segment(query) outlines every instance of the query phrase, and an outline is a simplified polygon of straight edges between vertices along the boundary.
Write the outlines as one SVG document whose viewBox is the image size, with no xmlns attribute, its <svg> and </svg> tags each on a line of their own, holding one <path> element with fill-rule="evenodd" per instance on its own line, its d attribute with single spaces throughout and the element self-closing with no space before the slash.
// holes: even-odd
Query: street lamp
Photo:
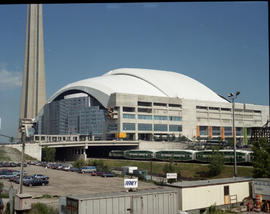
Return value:
<svg viewBox="0 0 270 214">
<path fill-rule="evenodd" d="M 237 167 L 236 152 L 236 144 L 235 129 L 235 121 L 234 117 L 235 103 L 234 101 L 240 93 L 238 90 L 235 94 L 235 95 L 232 93 L 231 93 L 227 96 L 232 99 L 232 112 L 233 122 L 232 120 L 233 124 L 233 135 L 234 151 L 234 177 L 237 177 Z"/>
</svg>

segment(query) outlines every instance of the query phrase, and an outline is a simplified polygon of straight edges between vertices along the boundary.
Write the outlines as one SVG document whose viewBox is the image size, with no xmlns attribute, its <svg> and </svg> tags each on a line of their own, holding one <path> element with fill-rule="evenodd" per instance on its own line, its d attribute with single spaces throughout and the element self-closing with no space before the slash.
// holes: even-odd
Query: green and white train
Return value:
<svg viewBox="0 0 270 214">
<path fill-rule="evenodd" d="M 170 160 L 183 162 L 188 161 L 203 162 L 205 163 L 210 162 L 213 152 L 212 150 L 203 150 L 199 151 L 193 150 L 181 150 L 174 149 L 170 150 L 128 150 L 124 151 L 118 150 L 113 150 L 109 153 L 109 157 L 114 158 L 119 158 L 139 160 L 151 160 L 170 161 Z M 236 150 L 237 163 L 251 163 L 254 157 L 252 151 L 240 150 Z M 219 153 L 223 154 L 224 159 L 225 163 L 234 163 L 234 150 L 218 150 Z"/>
</svg>

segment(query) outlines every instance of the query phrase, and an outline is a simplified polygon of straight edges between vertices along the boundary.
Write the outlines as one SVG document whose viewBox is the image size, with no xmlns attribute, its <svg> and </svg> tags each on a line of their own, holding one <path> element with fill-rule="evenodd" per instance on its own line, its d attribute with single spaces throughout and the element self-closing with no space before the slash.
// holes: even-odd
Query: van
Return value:
<svg viewBox="0 0 270 214">
<path fill-rule="evenodd" d="M 96 172 L 96 167 L 94 166 L 83 166 L 81 169 L 81 173 L 89 173 Z"/>
</svg>

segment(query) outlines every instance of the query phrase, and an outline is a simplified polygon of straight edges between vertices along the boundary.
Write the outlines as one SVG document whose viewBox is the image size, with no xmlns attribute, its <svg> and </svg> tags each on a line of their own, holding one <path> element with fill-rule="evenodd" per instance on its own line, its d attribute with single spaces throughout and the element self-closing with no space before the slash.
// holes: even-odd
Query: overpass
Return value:
<svg viewBox="0 0 270 214">
<path fill-rule="evenodd" d="M 42 158 L 42 149 L 46 147 L 51 148 L 55 148 L 59 150 L 61 154 L 66 156 L 65 160 L 72 160 L 80 158 L 87 160 L 87 150 L 92 148 L 96 148 L 100 147 L 101 149 L 115 147 L 117 148 L 122 147 L 128 149 L 139 148 L 139 141 L 123 140 L 124 139 L 112 140 L 106 140 L 96 139 L 92 136 L 84 135 L 35 135 L 26 139 L 25 148 L 25 153 L 39 160 L 43 159 Z M 21 144 L 11 144 L 7 146 L 19 149 L 21 152 L 22 148 Z"/>
</svg>

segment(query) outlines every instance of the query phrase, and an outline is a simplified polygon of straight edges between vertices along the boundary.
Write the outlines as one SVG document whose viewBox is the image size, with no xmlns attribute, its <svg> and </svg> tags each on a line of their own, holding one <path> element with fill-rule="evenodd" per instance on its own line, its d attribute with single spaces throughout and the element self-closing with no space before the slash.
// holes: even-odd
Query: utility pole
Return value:
<svg viewBox="0 0 270 214">
<path fill-rule="evenodd" d="M 20 194 L 24 193 L 23 192 L 23 184 L 24 166 L 24 161 L 25 143 L 25 139 L 26 137 L 30 137 L 31 133 L 29 133 L 29 129 L 32 128 L 33 124 L 33 120 L 30 118 L 22 118 L 24 119 L 20 119 L 19 132 L 21 132 L 21 140 L 22 144 L 21 159 L 20 176 L 19 193 Z"/>
<path fill-rule="evenodd" d="M 235 100 L 240 93 L 238 90 L 235 94 L 231 93 L 227 96 L 232 99 L 232 118 L 233 134 L 234 150 L 234 177 L 237 177 L 237 165 L 236 148 L 236 144 L 235 127 L 235 113 L 234 115 L 235 109 Z"/>
</svg>

